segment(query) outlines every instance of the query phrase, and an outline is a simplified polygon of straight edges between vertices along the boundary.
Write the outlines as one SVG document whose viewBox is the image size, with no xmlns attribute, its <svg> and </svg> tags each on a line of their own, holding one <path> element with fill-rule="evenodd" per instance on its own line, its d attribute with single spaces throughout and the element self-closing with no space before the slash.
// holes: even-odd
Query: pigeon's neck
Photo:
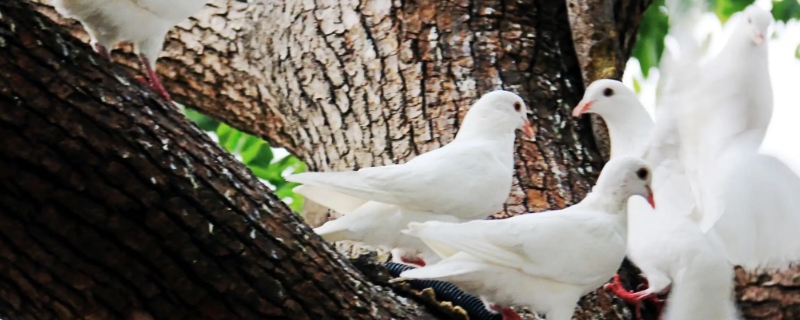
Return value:
<svg viewBox="0 0 800 320">
<path fill-rule="evenodd" d="M 647 143 L 654 126 L 653 120 L 644 108 L 637 100 L 631 103 L 631 107 L 609 115 L 603 115 L 603 118 L 607 125 L 609 132 L 611 147 L 611 158 L 623 155 L 638 155 Z"/>
<path fill-rule="evenodd" d="M 590 206 L 595 209 L 613 214 L 618 215 L 620 219 L 626 222 L 627 220 L 627 204 L 629 196 L 626 197 L 621 190 L 613 191 L 609 191 L 606 189 L 595 186 L 593 189 L 581 203 Z"/>
<path fill-rule="evenodd" d="M 475 112 L 468 113 L 463 120 L 462 124 L 454 140 L 490 140 L 502 142 L 503 146 L 512 145 L 508 148 L 512 148 L 515 138 L 515 128 L 508 123 L 508 119 L 502 115 L 497 115 L 497 113 L 487 112 L 480 112 L 483 110 L 474 110 Z"/>
</svg>

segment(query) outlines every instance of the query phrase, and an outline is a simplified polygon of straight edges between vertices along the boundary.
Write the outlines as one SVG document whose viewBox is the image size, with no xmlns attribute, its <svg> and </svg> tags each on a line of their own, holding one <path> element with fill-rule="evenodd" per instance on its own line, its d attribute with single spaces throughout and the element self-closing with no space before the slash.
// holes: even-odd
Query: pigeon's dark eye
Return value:
<svg viewBox="0 0 800 320">
<path fill-rule="evenodd" d="M 605 88 L 603 92 L 603 94 L 605 97 L 609 97 L 613 95 L 614 93 L 613 89 L 609 88 Z"/>
<path fill-rule="evenodd" d="M 644 168 L 641 168 L 636 171 L 636 175 L 642 180 L 646 180 L 648 176 L 649 173 L 647 169 L 643 167 Z"/>
<path fill-rule="evenodd" d="M 514 102 L 514 108 L 518 113 L 521 110 L 522 106 L 523 105 L 519 102 Z"/>
<path fill-rule="evenodd" d="M 748 18 L 748 23 L 752 23 L 752 22 L 751 18 Z"/>
</svg>

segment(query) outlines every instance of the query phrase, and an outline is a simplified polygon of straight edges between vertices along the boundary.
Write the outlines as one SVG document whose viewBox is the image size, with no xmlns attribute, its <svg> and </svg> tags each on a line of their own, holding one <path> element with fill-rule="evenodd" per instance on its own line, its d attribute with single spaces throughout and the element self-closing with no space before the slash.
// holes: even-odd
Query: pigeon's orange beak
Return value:
<svg viewBox="0 0 800 320">
<path fill-rule="evenodd" d="M 648 202 L 651 206 L 654 210 L 656 206 L 655 205 L 654 196 L 652 191 L 650 187 L 649 186 L 645 187 L 647 188 L 648 194 L 646 198 Z"/>
<path fill-rule="evenodd" d="M 523 130 L 524 135 L 529 139 L 533 139 L 534 137 L 534 132 L 530 123 L 529 120 L 525 119 Z"/>
<path fill-rule="evenodd" d="M 579 117 L 583 114 L 588 111 L 588 110 L 591 106 L 593 102 L 594 101 L 588 100 L 583 100 L 573 109 L 572 116 L 575 117 Z"/>
</svg>

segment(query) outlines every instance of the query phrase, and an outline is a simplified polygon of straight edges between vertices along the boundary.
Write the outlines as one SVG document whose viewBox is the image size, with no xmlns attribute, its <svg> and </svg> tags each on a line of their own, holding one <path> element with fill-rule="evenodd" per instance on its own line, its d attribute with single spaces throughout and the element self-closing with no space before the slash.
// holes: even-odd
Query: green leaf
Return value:
<svg viewBox="0 0 800 320">
<path fill-rule="evenodd" d="M 642 73 L 647 78 L 650 68 L 657 66 L 664 50 L 664 39 L 668 32 L 669 27 L 668 16 L 665 12 L 664 4 L 664 0 L 655 0 L 644 13 L 637 35 L 637 41 L 631 54 L 639 61 Z"/>
<path fill-rule="evenodd" d="M 219 144 L 223 147 L 230 152 L 234 152 L 239 145 L 239 141 L 242 135 L 241 132 L 232 128 L 226 124 L 220 123 L 219 127 L 217 128 L 216 133 L 219 139 Z"/>
<path fill-rule="evenodd" d="M 211 119 L 211 118 L 192 109 L 185 108 L 184 111 L 185 116 L 196 124 L 204 131 L 215 131 L 221 122 Z"/>
<path fill-rule="evenodd" d="M 752 0 L 707 0 L 710 9 L 715 13 L 722 23 L 724 23 L 735 13 L 741 11 L 749 5 L 755 2 Z"/>
<path fill-rule="evenodd" d="M 245 134 L 244 137 L 241 152 L 243 162 L 248 166 L 259 166 L 268 167 L 273 159 L 273 154 L 272 149 L 268 143 L 255 136 Z"/>
<path fill-rule="evenodd" d="M 800 59 L 800 44 L 798 44 L 798 46 L 796 48 L 795 53 L 795 57 L 798 59 Z"/>
<path fill-rule="evenodd" d="M 302 208 L 303 202 L 303 197 L 298 194 L 296 194 L 291 190 L 298 184 L 292 183 L 290 184 L 286 184 L 280 188 L 276 189 L 275 194 L 282 200 L 286 202 L 286 198 L 291 199 L 289 205 L 292 210 L 296 212 L 300 212 Z"/>
<path fill-rule="evenodd" d="M 796 19 L 800 20 L 800 1 L 796 0 L 778 0 L 773 2 L 773 7 L 771 11 L 776 21 L 782 21 L 786 22 L 792 19 Z"/>
</svg>

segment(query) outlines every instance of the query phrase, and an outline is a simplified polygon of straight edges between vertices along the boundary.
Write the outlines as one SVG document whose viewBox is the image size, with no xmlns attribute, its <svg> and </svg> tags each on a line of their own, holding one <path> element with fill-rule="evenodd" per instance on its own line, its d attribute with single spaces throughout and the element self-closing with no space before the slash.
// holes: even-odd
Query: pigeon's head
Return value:
<svg viewBox="0 0 800 320">
<path fill-rule="evenodd" d="M 500 119 L 502 123 L 507 123 L 517 129 L 521 129 L 527 138 L 533 138 L 534 134 L 533 130 L 528 119 L 528 110 L 525 103 L 521 97 L 514 93 L 503 90 L 496 90 L 483 95 L 469 111 L 475 110 L 481 113 L 486 117 Z"/>
<path fill-rule="evenodd" d="M 609 190 L 613 190 L 614 194 L 618 194 L 625 199 L 636 195 L 644 197 L 653 208 L 655 208 L 655 204 L 651 186 L 652 172 L 648 165 L 642 159 L 627 155 L 615 157 L 608 161 L 602 171 L 598 179 L 597 186 Z"/>
<path fill-rule="evenodd" d="M 756 46 L 762 45 L 769 26 L 774 21 L 772 14 L 754 5 L 749 5 L 743 12 L 744 18 L 745 31 Z"/>
<path fill-rule="evenodd" d="M 629 113 L 625 108 L 633 106 L 638 106 L 638 99 L 634 92 L 629 89 L 620 81 L 609 79 L 601 79 L 594 82 L 586 88 L 583 98 L 573 110 L 571 114 L 575 117 L 579 117 L 585 113 L 594 113 L 599 115 L 605 119 L 614 118 L 619 118 L 613 116 L 619 114 L 625 114 Z M 627 103 L 630 101 L 636 103 Z"/>
</svg>

